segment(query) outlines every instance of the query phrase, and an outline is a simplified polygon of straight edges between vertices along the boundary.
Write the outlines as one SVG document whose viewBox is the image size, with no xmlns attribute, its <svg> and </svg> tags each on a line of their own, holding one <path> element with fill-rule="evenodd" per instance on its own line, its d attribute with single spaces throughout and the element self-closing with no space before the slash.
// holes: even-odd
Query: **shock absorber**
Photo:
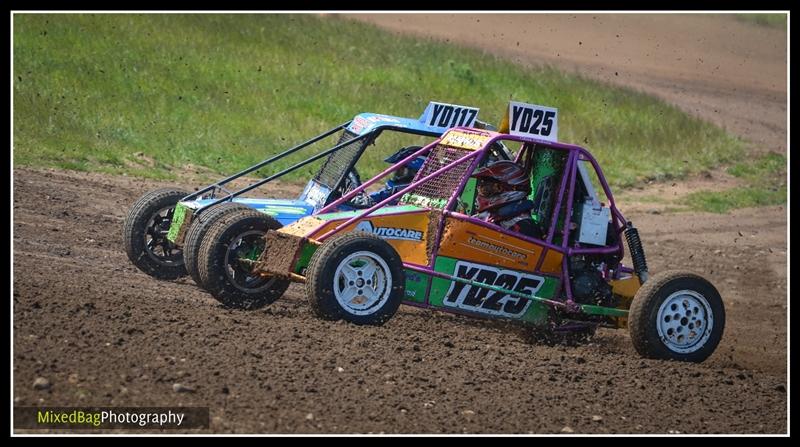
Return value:
<svg viewBox="0 0 800 447">
<path fill-rule="evenodd" d="M 634 269 L 642 284 L 646 282 L 648 278 L 648 268 L 646 262 L 645 253 L 637 230 L 629 220 L 626 225 L 625 234 L 628 246 L 630 251 Z"/>
</svg>

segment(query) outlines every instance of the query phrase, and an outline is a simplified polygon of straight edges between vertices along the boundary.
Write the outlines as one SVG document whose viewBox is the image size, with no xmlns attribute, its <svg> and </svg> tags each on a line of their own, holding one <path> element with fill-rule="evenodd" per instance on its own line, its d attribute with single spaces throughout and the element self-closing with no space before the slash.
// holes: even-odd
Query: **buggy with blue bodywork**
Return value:
<svg viewBox="0 0 800 447">
<path fill-rule="evenodd" d="M 174 279 L 189 274 L 202 286 L 202 280 L 196 268 L 196 252 L 212 222 L 236 210 L 251 209 L 272 217 L 271 226 L 277 228 L 316 212 L 362 183 L 356 169 L 357 163 L 370 145 L 374 144 L 382 133 L 387 132 L 432 137 L 439 137 L 446 129 L 456 126 L 488 127 L 478 119 L 478 108 L 435 102 L 430 102 L 418 119 L 362 112 L 351 120 L 226 178 L 191 193 L 181 189 L 171 188 L 159 189 L 145 194 L 132 205 L 124 222 L 123 235 L 125 250 L 132 263 L 145 273 L 160 279 Z M 323 160 L 320 168 L 297 199 L 253 198 L 243 195 L 259 188 L 280 177 L 318 160 Z M 338 136 L 337 143 L 322 150 L 318 149 L 308 158 L 237 190 L 229 190 L 232 182 L 256 171 L 271 167 L 275 162 L 303 150 L 310 151 Z M 494 155 L 507 159 L 508 153 L 501 150 Z M 353 209 L 344 202 L 339 209 Z"/>
</svg>

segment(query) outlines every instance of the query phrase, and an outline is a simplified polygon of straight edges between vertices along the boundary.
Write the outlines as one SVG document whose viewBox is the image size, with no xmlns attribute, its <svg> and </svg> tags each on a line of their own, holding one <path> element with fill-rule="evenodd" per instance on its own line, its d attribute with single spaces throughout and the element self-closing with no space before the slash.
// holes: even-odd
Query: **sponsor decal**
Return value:
<svg viewBox="0 0 800 447">
<path fill-rule="evenodd" d="M 258 211 L 267 214 L 271 216 L 276 216 L 281 214 L 302 215 L 307 215 L 306 209 L 302 208 L 295 207 L 277 206 L 265 205 L 259 208 L 257 205 L 253 207 Z"/>
<path fill-rule="evenodd" d="M 348 127 L 347 129 L 353 133 L 360 134 L 366 127 L 370 125 L 370 124 L 367 120 L 360 116 L 356 116 Z"/>
<path fill-rule="evenodd" d="M 313 206 L 315 211 L 317 211 L 322 208 L 330 192 L 329 189 L 313 180 L 310 180 L 305 190 L 301 196 L 301 199 Z"/>
<path fill-rule="evenodd" d="M 443 137 L 440 144 L 460 148 L 472 150 L 480 149 L 490 137 L 486 134 L 474 133 L 469 133 L 455 130 L 451 130 Z"/>
<path fill-rule="evenodd" d="M 473 127 L 479 111 L 478 108 L 469 107 L 458 105 L 434 102 L 430 102 L 424 111 L 420 118 L 421 122 L 430 127 L 439 128 L 443 130 L 453 127 L 463 126 L 468 127 Z"/>
<path fill-rule="evenodd" d="M 557 135 L 558 127 L 558 109 L 550 107 L 511 101 L 501 126 L 501 132 L 519 136 L 530 137 L 554 142 L 558 141 Z"/>
<path fill-rule="evenodd" d="M 385 122 L 397 123 L 401 123 L 402 121 L 394 117 L 383 115 L 371 115 L 366 117 L 366 119 L 370 121 L 374 124 L 374 123 Z"/>
<path fill-rule="evenodd" d="M 486 241 L 470 236 L 467 242 L 468 244 L 481 249 L 492 251 L 496 252 L 502 255 L 507 257 L 512 258 L 519 260 L 527 260 L 527 255 L 510 249 L 502 246 L 496 245 Z"/>
<path fill-rule="evenodd" d="M 497 316 L 503 316 L 513 318 L 520 318 L 529 307 L 532 301 L 505 293 L 456 281 L 452 281 L 443 303 L 446 306 Z M 489 285 L 530 295 L 535 295 L 545 282 L 543 277 L 511 270 L 501 269 L 482 264 L 458 261 L 455 266 L 455 276 Z"/>
<path fill-rule="evenodd" d="M 356 225 L 355 230 L 369 232 L 378 236 L 384 239 L 404 240 L 413 241 L 421 241 L 424 233 L 417 230 L 404 228 L 386 227 L 376 227 L 369 221 L 363 221 Z"/>
</svg>

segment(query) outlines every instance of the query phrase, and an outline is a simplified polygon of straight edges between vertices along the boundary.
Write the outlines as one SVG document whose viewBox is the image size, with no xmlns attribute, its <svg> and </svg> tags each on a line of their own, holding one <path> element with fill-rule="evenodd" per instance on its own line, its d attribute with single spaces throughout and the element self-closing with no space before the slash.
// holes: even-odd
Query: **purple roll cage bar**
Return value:
<svg viewBox="0 0 800 447">
<path fill-rule="evenodd" d="M 617 207 L 607 182 L 595 158 L 585 149 L 580 146 L 463 127 L 457 127 L 449 130 L 439 138 L 415 152 L 320 210 L 319 214 L 335 211 L 338 206 L 346 202 L 371 185 L 404 166 L 418 156 L 429 152 L 441 142 L 449 132 L 457 132 L 489 136 L 483 146 L 423 177 L 415 180 L 409 185 L 318 237 L 313 239 L 322 242 L 350 225 L 370 215 L 375 211 L 419 186 L 439 176 L 461 163 L 474 158 L 457 187 L 452 193 L 442 211 L 443 216 L 452 216 L 460 220 L 469 222 L 542 246 L 544 250 L 534 270 L 539 271 L 549 249 L 563 254 L 561 278 L 568 278 L 568 258 L 573 255 L 611 254 L 617 252 L 621 260 L 624 254 L 621 235 L 628 223 Z M 539 145 L 554 149 L 569 151 L 564 172 L 570 175 L 563 175 L 557 199 L 546 240 L 542 240 L 526 236 L 457 212 L 450 211 L 453 205 L 461 194 L 466 183 L 484 156 L 497 140 L 509 141 Z M 572 216 L 574 195 L 578 161 L 589 161 L 592 165 L 609 203 L 613 225 L 618 236 L 616 244 L 610 247 L 596 248 L 568 247 L 569 222 Z M 448 276 L 435 271 L 433 265 L 441 241 L 444 219 L 440 219 L 433 251 L 426 266 L 403 262 L 404 268 L 444 279 L 453 279 Z M 552 305 L 564 306 L 572 310 L 576 308 L 569 281 L 561 280 L 555 296 L 560 293 L 560 287 L 565 287 L 567 302 L 538 299 Z M 567 190 L 568 194 L 561 245 L 553 245 L 553 239 L 558 220 L 560 208 Z M 620 262 L 620 266 L 615 272 L 614 278 L 619 280 L 621 273 L 633 273 L 633 269 L 623 266 Z M 412 305 L 427 307 L 427 297 L 426 304 L 407 302 Z M 518 161 L 522 151 L 521 149 L 516 156 Z M 315 236 L 317 232 L 312 232 L 309 237 Z"/>
</svg>

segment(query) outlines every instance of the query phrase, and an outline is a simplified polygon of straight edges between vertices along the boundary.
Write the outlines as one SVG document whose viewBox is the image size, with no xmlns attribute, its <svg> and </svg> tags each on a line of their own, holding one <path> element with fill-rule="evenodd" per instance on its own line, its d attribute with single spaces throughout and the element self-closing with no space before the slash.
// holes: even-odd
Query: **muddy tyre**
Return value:
<svg viewBox="0 0 800 447">
<path fill-rule="evenodd" d="M 382 325 L 396 313 L 405 293 L 405 277 L 401 258 L 392 246 L 377 236 L 365 232 L 357 231 L 327 241 L 317 249 L 310 261 L 307 272 L 306 294 L 310 305 L 315 314 L 323 319 L 334 320 L 342 319 L 359 325 Z"/>
<path fill-rule="evenodd" d="M 723 303 L 718 291 L 709 281 L 693 273 L 678 271 L 667 271 L 653 276 L 639 289 L 632 302 L 629 315 L 629 330 L 634 347 L 639 354 L 647 358 L 693 362 L 702 362 L 711 355 L 721 340 L 725 323 L 725 313 Z"/>
<path fill-rule="evenodd" d="M 250 209 L 245 205 L 234 202 L 224 202 L 200 213 L 196 220 L 193 220 L 185 236 L 183 247 L 183 257 L 186 270 L 191 277 L 199 286 L 203 287 L 197 266 L 198 259 L 197 255 L 199 251 L 200 245 L 204 237 L 215 220 L 220 217 L 239 209 Z"/>
<path fill-rule="evenodd" d="M 252 209 L 239 209 L 223 215 L 214 220 L 200 244 L 197 256 L 197 266 L 201 285 L 226 307 L 241 309 L 258 309 L 273 302 L 283 295 L 290 284 L 289 280 L 262 276 L 252 273 L 251 266 L 247 261 L 255 261 L 265 249 L 263 237 L 267 231 L 279 229 L 281 225 L 276 219 Z"/>
<path fill-rule="evenodd" d="M 189 193 L 180 189 L 165 188 L 148 192 L 136 201 L 131 207 L 123 225 L 123 242 L 127 256 L 136 267 L 147 274 L 156 278 L 168 280 L 180 278 L 187 274 L 184 264 L 182 250 L 167 240 L 166 236 L 169 229 L 176 204 Z"/>
</svg>

